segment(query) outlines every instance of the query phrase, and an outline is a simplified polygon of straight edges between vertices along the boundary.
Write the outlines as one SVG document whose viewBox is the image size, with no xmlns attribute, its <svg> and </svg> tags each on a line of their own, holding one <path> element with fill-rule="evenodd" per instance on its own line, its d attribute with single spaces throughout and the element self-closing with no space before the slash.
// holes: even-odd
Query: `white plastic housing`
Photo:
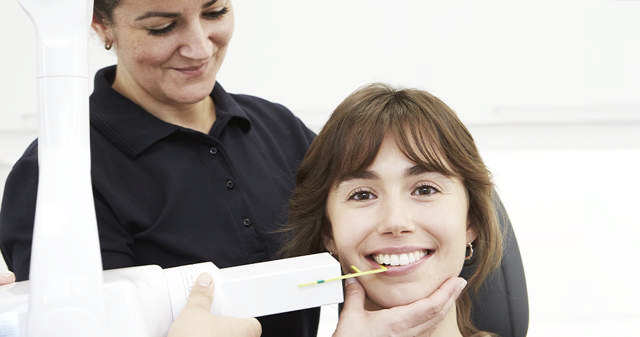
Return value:
<svg viewBox="0 0 640 337">
<path fill-rule="evenodd" d="M 203 272 L 208 272 L 213 276 L 215 293 L 211 312 L 216 315 L 241 318 L 256 317 L 343 302 L 342 282 L 338 281 L 302 287 L 298 286 L 302 284 L 341 276 L 340 264 L 327 253 L 316 254 L 234 267 L 219 269 L 209 262 L 198 264 L 165 269 L 166 277 L 171 293 L 171 300 L 175 319 L 185 303 L 196 277 Z"/>
<path fill-rule="evenodd" d="M 110 270 L 103 273 L 107 325 L 109 336 L 152 337 L 165 337 L 171 324 L 185 305 L 192 285 L 202 272 L 209 272 L 214 278 L 215 295 L 211 310 L 215 315 L 238 317 L 255 317 L 343 302 L 342 282 L 338 281 L 302 287 L 297 285 L 341 276 L 340 264 L 327 253 L 318 254 L 222 269 L 209 262 L 166 269 L 153 265 Z M 24 281 L 6 286 L 0 286 L 0 337 L 26 337 L 27 319 L 31 282 Z M 86 317 L 70 310 L 65 322 L 77 322 Z"/>
<path fill-rule="evenodd" d="M 102 305 L 106 308 L 104 319 L 108 330 L 105 329 L 109 336 L 130 337 L 156 337 L 165 336 L 172 321 L 171 305 L 169 299 L 167 286 L 162 269 L 158 266 L 150 265 L 146 266 L 135 267 L 104 271 L 104 287 L 101 292 L 106 300 Z M 27 328 L 29 309 L 29 297 L 34 293 L 31 280 L 0 287 L 0 337 L 24 337 L 28 335 Z M 69 311 L 64 321 L 82 326 L 85 315 L 76 315 L 76 311 Z"/>
<path fill-rule="evenodd" d="M 31 259 L 29 308 L 27 334 L 31 337 L 67 337 L 108 336 L 99 245 L 90 174 L 89 129 L 88 34 L 91 20 L 92 0 L 18 0 L 33 22 L 37 35 L 37 77 L 40 122 L 38 144 L 39 175 Z"/>
</svg>

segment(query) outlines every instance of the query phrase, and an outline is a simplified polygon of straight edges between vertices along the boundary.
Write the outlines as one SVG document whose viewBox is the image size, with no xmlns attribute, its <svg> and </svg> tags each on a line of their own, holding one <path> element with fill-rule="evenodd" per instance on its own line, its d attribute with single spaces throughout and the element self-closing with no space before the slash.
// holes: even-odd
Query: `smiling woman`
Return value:
<svg viewBox="0 0 640 337">
<path fill-rule="evenodd" d="M 90 107 L 91 174 L 103 267 L 107 269 L 144 265 L 158 265 L 164 268 L 209 261 L 221 268 L 273 260 L 282 246 L 283 236 L 277 233 L 278 225 L 287 221 L 286 205 L 294 184 L 293 173 L 315 135 L 284 106 L 253 96 L 227 93 L 216 79 L 234 31 L 234 11 L 230 0 L 94 0 L 93 28 L 104 42 L 105 49 L 116 54 L 117 64 L 101 69 L 96 73 Z M 29 277 L 35 204 L 38 187 L 38 142 L 33 142 L 13 167 L 6 181 L 0 218 L 0 248 L 9 268 L 20 282 Z M 311 337 L 316 335 L 320 310 L 315 308 L 259 318 L 263 336 Z M 218 317 L 213 325 L 221 330 L 204 330 L 199 333 L 228 335 L 224 327 L 237 327 L 239 321 Z M 73 233 L 65 233 L 69 240 L 77 240 Z M 198 317 L 211 318 L 205 309 Z"/>
<path fill-rule="evenodd" d="M 107 45 L 115 48 L 118 60 L 113 88 L 162 120 L 204 132 L 208 132 L 215 115 L 215 107 L 209 97 L 233 33 L 234 21 L 229 1 L 215 0 L 204 3 L 200 1 L 181 1 L 175 2 L 146 0 L 148 1 L 121 1 L 111 16 L 102 15 L 108 22 L 95 15 L 92 26 Z"/>
<path fill-rule="evenodd" d="M 311 146 L 301 165 L 296 177 L 297 186 L 290 203 L 290 228 L 292 239 L 287 249 L 293 255 L 329 251 L 338 257 L 346 273 L 351 265 L 375 268 L 380 264 L 387 266 L 389 271 L 361 277 L 360 281 L 366 293 L 364 308 L 368 313 L 410 304 L 432 295 L 449 280 L 460 275 L 465 259 L 478 266 L 468 280 L 468 287 L 437 326 L 411 331 L 410 327 L 401 334 L 428 336 L 469 336 L 479 333 L 470 320 L 469 295 L 500 262 L 502 240 L 492 201 L 492 185 L 489 174 L 468 131 L 449 107 L 435 97 L 423 91 L 411 89 L 397 90 L 382 84 L 372 84 L 353 93 L 338 106 Z M 349 335 L 353 324 L 343 313 L 335 336 Z"/>
<path fill-rule="evenodd" d="M 331 225 L 332 235 L 327 236 L 325 244 L 328 250 L 335 252 L 345 266 L 353 265 L 375 267 L 378 263 L 388 266 L 389 270 L 380 276 L 360 278 L 368 294 L 368 308 L 386 308 L 407 304 L 431 294 L 448 278 L 458 276 L 463 264 L 466 244 L 473 242 L 476 236 L 474 229 L 467 221 L 468 203 L 466 191 L 460 179 L 424 170 L 406 157 L 396 144 L 393 136 L 389 135 L 384 138 L 374 162 L 364 171 L 366 178 L 351 178 L 340 182 L 330 190 L 327 200 L 327 217 Z"/>
</svg>

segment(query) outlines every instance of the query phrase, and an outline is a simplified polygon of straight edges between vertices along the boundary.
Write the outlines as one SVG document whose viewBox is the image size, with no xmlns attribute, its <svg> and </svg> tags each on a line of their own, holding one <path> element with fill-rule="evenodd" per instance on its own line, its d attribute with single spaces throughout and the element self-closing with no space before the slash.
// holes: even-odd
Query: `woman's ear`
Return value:
<svg viewBox="0 0 640 337">
<path fill-rule="evenodd" d="M 469 243 L 473 242 L 477 238 L 477 234 L 474 226 L 470 223 L 467 224 L 466 237 L 466 242 Z"/>
<path fill-rule="evenodd" d="M 98 35 L 103 42 L 109 41 L 113 41 L 113 38 L 111 36 L 110 28 L 103 22 L 94 14 L 92 18 L 91 26 L 93 29 Z"/>
<path fill-rule="evenodd" d="M 325 248 L 331 255 L 336 256 L 337 254 L 335 243 L 335 242 L 331 234 L 323 234 L 322 237 L 323 244 Z"/>
</svg>

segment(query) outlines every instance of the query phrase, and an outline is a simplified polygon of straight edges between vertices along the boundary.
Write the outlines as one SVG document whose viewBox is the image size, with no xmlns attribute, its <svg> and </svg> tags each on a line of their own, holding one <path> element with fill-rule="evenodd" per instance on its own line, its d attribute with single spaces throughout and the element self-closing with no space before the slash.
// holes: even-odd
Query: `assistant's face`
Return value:
<svg viewBox="0 0 640 337">
<path fill-rule="evenodd" d="M 450 277 L 459 275 L 464 262 L 466 243 L 476 238 L 467 221 L 468 202 L 466 191 L 460 179 L 425 170 L 410 160 L 399 150 L 393 138 L 386 137 L 373 163 L 364 173 L 345 179 L 330 191 L 327 202 L 327 215 L 330 221 L 333 235 L 325 241 L 327 248 L 336 252 L 345 272 L 354 272 L 349 268 L 352 264 L 362 271 L 379 268 L 378 263 L 387 266 L 388 271 L 358 278 L 366 290 L 369 309 L 393 307 L 410 303 L 429 295 Z"/>
<path fill-rule="evenodd" d="M 196 103 L 207 97 L 215 84 L 216 77 L 225 56 L 227 48 L 233 33 L 234 21 L 230 0 L 123 0 L 113 13 L 113 23 L 106 27 L 106 38 L 113 40 L 118 59 L 117 72 L 114 88 L 126 96 L 138 101 L 151 100 L 155 103 L 174 105 Z"/>
</svg>

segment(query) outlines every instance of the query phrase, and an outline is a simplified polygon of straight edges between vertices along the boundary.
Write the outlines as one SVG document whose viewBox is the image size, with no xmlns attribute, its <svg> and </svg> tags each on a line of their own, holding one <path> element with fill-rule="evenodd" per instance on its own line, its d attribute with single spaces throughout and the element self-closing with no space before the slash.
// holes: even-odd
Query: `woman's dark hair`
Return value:
<svg viewBox="0 0 640 337">
<path fill-rule="evenodd" d="M 386 85 L 377 83 L 366 86 L 352 93 L 337 107 L 328 121 L 311 145 L 296 174 L 296 187 L 289 204 L 289 225 L 286 230 L 290 234 L 289 241 L 283 252 L 289 256 L 317 253 L 326 251 L 323 238 L 331 235 L 331 225 L 326 215 L 326 203 L 330 190 L 345 177 L 366 170 L 373 162 L 386 135 L 391 134 L 398 147 L 408 159 L 429 170 L 461 179 L 468 195 L 469 204 L 468 219 L 478 236 L 473 244 L 475 271 L 469 278 L 467 287 L 456 303 L 459 327 L 464 336 L 470 336 L 480 332 L 472 324 L 470 315 L 471 307 L 469 291 L 475 291 L 490 272 L 499 265 L 502 249 L 501 233 L 497 224 L 496 213 L 492 200 L 493 186 L 489 173 L 481 158 L 471 135 L 453 111 L 439 99 L 424 91 L 413 89 L 398 90 Z"/>
<path fill-rule="evenodd" d="M 104 24 L 113 24 L 113 12 L 115 8 L 120 4 L 120 0 L 94 0 L 93 9 L 93 14 L 96 19 L 100 22 Z"/>
</svg>

